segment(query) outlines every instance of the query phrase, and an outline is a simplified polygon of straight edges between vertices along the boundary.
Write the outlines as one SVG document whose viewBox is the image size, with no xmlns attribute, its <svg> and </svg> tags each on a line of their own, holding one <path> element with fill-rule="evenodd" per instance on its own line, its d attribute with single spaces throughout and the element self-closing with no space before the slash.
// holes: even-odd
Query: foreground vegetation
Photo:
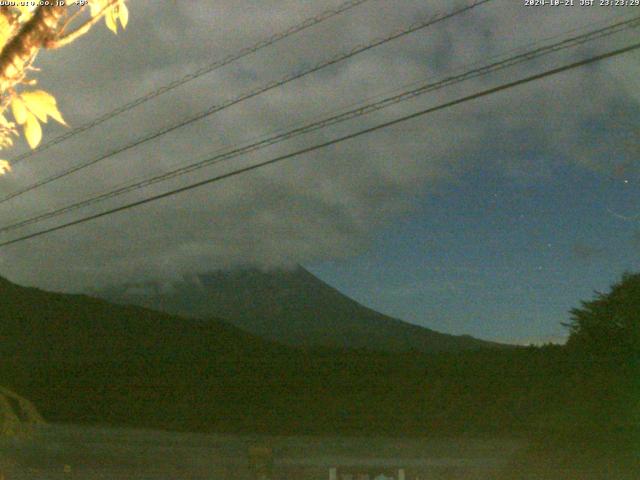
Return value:
<svg viewBox="0 0 640 480">
<path fill-rule="evenodd" d="M 284 434 L 330 434 L 443 436 L 448 435 L 521 435 L 533 440 L 532 448 L 515 461 L 511 473 L 540 467 L 545 478 L 579 477 L 599 467 L 601 478 L 625 478 L 626 472 L 639 471 L 640 363 L 638 336 L 640 325 L 640 275 L 628 275 L 606 295 L 601 294 L 572 312 L 568 345 L 429 354 L 412 352 L 397 354 L 366 351 L 300 350 L 269 343 L 222 324 L 176 324 L 173 318 L 138 309 L 129 311 L 137 320 L 129 324 L 121 318 L 105 331 L 103 321 L 83 329 L 68 318 L 84 308 L 97 312 L 102 302 L 79 297 L 75 306 L 63 305 L 59 318 L 49 294 L 31 290 L 29 299 L 42 294 L 49 304 L 53 330 L 29 330 L 24 323 L 14 322 L 33 343 L 21 343 L 23 357 L 8 343 L 4 343 L 4 360 L 0 365 L 0 382 L 32 400 L 50 422 L 120 425 L 190 431 L 257 432 Z M 18 335 L 3 323 L 4 334 Z"/>
</svg>

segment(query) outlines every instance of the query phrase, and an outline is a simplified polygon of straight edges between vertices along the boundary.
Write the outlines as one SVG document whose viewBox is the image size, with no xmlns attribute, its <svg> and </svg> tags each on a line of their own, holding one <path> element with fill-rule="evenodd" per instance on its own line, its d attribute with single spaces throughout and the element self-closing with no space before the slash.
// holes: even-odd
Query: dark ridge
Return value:
<svg viewBox="0 0 640 480">
<path fill-rule="evenodd" d="M 457 336 L 445 334 L 396 319 L 367 308 L 325 283 L 303 268 L 299 267 L 291 270 L 278 270 L 266 272 L 255 269 L 242 269 L 231 271 L 222 271 L 188 277 L 168 284 L 151 283 L 116 286 L 101 291 L 96 294 L 116 303 L 138 305 L 169 313 L 195 318 L 220 317 L 246 331 L 266 339 L 297 347 L 377 350 L 390 352 L 411 351 L 425 352 L 462 351 L 506 346 L 501 344 L 479 340 L 468 335 Z"/>
</svg>

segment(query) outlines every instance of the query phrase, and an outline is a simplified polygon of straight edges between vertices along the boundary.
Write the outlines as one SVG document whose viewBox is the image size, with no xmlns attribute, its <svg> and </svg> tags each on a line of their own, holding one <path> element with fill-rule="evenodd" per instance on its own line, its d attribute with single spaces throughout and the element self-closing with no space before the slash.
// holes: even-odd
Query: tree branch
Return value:
<svg viewBox="0 0 640 480">
<path fill-rule="evenodd" d="M 82 14 L 83 10 L 84 12 L 88 6 L 88 3 L 86 3 L 81 6 L 77 8 L 75 12 L 67 18 L 65 22 L 59 30 L 58 35 L 63 34 L 69 26 L 78 16 Z"/>
<path fill-rule="evenodd" d="M 58 28 L 58 24 L 66 10 L 66 6 L 40 6 L 29 21 L 25 23 L 21 29 L 2 50 L 0 54 L 0 93 L 4 92 L 9 88 L 20 82 L 24 76 L 25 69 L 29 66 L 32 59 L 39 50 L 55 37 Z"/>
<path fill-rule="evenodd" d="M 51 49 L 56 49 L 68 45 L 89 31 L 93 25 L 99 21 L 109 9 L 119 2 L 119 0 L 110 0 L 108 4 L 99 11 L 96 15 L 92 17 L 74 31 L 62 37 L 50 40 L 45 47 Z"/>
<path fill-rule="evenodd" d="M 3 18 L 2 25 L 2 30 L 1 34 L 2 36 L 0 46 L 0 50 L 12 39 L 15 34 L 18 25 L 17 18 L 17 14 L 11 10 L 10 6 L 0 6 L 0 18 Z"/>
</svg>

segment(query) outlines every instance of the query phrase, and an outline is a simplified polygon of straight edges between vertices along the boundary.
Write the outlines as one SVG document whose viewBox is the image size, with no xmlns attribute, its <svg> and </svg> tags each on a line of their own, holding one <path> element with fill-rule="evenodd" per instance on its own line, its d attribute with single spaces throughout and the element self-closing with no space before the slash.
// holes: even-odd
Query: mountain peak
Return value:
<svg viewBox="0 0 640 480">
<path fill-rule="evenodd" d="M 300 347 L 352 348 L 389 351 L 405 351 L 414 350 L 426 352 L 468 350 L 498 345 L 468 336 L 457 336 L 440 333 L 384 315 L 358 303 L 321 280 L 300 265 L 289 269 L 276 269 L 269 271 L 251 268 L 211 272 L 188 276 L 167 286 L 159 282 L 150 282 L 143 285 L 115 287 L 100 293 L 102 297 L 115 302 L 133 304 L 194 318 L 222 318 L 248 332 L 270 340 Z"/>
</svg>

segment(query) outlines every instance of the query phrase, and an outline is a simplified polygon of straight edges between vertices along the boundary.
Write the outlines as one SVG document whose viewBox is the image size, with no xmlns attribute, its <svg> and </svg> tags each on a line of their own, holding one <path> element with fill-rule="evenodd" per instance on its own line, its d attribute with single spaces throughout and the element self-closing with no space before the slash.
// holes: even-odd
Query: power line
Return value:
<svg viewBox="0 0 640 480">
<path fill-rule="evenodd" d="M 492 0 L 478 0 L 471 4 L 445 14 L 436 15 L 425 21 L 421 21 L 372 42 L 354 47 L 348 52 L 340 54 L 297 73 L 290 74 L 279 80 L 271 82 L 256 89 L 227 101 L 219 105 L 214 105 L 184 120 L 163 129 L 147 135 L 94 159 L 74 166 L 17 190 L 0 198 L 0 204 L 10 200 L 18 196 L 77 172 L 111 157 L 129 150 L 149 141 L 154 140 L 162 136 L 247 100 L 330 66 L 387 43 L 463 13 Z"/>
<path fill-rule="evenodd" d="M 530 50 L 496 62 L 433 82 L 423 84 L 418 87 L 348 111 L 275 135 L 251 144 L 221 153 L 201 161 L 140 181 L 135 182 L 60 208 L 39 214 L 34 217 L 1 227 L 0 233 L 6 232 L 100 202 L 126 193 L 216 164 L 316 130 L 383 109 L 426 93 L 446 87 L 450 85 L 491 73 L 594 40 L 609 36 L 632 27 L 640 27 L 640 17 L 636 16 L 590 32 L 572 37 L 553 44 Z"/>
<path fill-rule="evenodd" d="M 273 35 L 239 51 L 203 67 L 181 78 L 150 92 L 123 105 L 89 122 L 75 128 L 41 145 L 37 148 L 26 152 L 12 159 L 10 163 L 14 165 L 25 159 L 45 150 L 74 136 L 101 124 L 121 114 L 187 83 L 245 57 L 249 55 L 329 19 L 354 8 L 371 0 L 349 0 L 335 8 L 327 10 L 313 17 L 309 17 L 300 23 Z"/>
<path fill-rule="evenodd" d="M 130 209 L 145 204 L 182 193 L 193 189 L 229 178 L 311 152 L 345 141 L 386 128 L 438 111 L 531 82 L 626 53 L 640 48 L 640 42 L 628 46 L 536 74 L 472 94 L 389 121 L 346 135 L 283 155 L 252 165 L 206 179 L 198 182 L 105 211 L 87 216 L 67 223 L 45 229 L 7 241 L 0 243 L 1 247 L 40 236 L 106 216 Z"/>
</svg>

